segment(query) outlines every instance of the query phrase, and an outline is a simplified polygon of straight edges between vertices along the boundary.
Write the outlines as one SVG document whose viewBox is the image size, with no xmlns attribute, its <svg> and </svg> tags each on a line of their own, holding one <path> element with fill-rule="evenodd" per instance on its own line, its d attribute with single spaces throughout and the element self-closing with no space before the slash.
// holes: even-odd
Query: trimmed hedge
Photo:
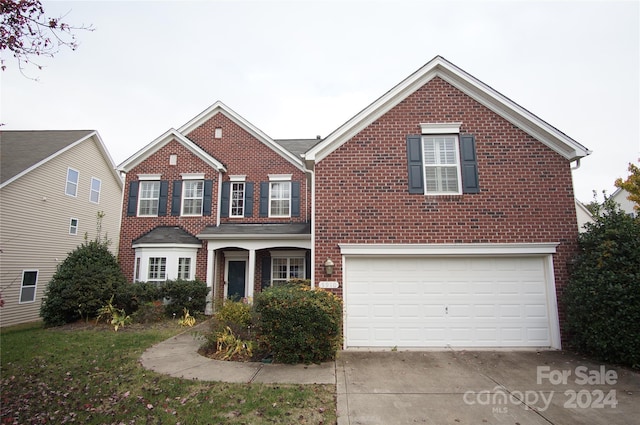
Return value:
<svg viewBox="0 0 640 425">
<path fill-rule="evenodd" d="M 587 225 L 586 232 L 579 236 L 580 251 L 572 273 L 571 280 L 565 291 L 563 298 L 566 308 L 570 344 L 580 351 L 611 363 L 624 364 L 634 367 L 640 367 L 640 219 L 635 219 L 609 204 L 605 203 L 605 212 L 597 217 L 595 223 Z"/>
<path fill-rule="evenodd" d="M 336 352 L 341 347 L 342 311 L 342 300 L 329 292 L 322 290 L 311 290 L 308 286 L 294 285 L 285 285 L 269 288 L 256 296 L 256 310 L 260 317 L 260 329 L 259 339 L 273 355 L 275 361 L 285 363 L 317 363 L 335 359 Z"/>
<path fill-rule="evenodd" d="M 160 298 L 164 298 L 167 302 L 165 306 L 166 315 L 180 317 L 183 313 L 183 309 L 187 309 L 192 314 L 205 311 L 206 303 L 206 297 L 210 290 L 204 282 L 197 279 L 192 281 L 180 280 L 167 280 L 161 284 L 159 292 Z"/>
</svg>

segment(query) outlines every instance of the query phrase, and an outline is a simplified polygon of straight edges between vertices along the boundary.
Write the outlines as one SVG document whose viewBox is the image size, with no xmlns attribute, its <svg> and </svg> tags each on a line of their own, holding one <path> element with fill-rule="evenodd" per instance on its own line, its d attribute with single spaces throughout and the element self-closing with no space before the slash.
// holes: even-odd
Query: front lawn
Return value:
<svg viewBox="0 0 640 425">
<path fill-rule="evenodd" d="M 172 321 L 169 325 L 150 328 L 127 328 L 115 333 L 111 328 L 88 326 L 84 329 L 54 328 L 45 329 L 38 325 L 2 329 L 0 333 L 1 364 L 0 385 L 0 418 L 2 424 L 80 423 L 85 424 L 289 424 L 332 424 L 336 423 L 335 387 L 330 385 L 290 385 L 236 384 L 191 381 L 164 376 L 144 369 L 138 361 L 141 354 L 150 346 L 184 330 Z"/>
</svg>

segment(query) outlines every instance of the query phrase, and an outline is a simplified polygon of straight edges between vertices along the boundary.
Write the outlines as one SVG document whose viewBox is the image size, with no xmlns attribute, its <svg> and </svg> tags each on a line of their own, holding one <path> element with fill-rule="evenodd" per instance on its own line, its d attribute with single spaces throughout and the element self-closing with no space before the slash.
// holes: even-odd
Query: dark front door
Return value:
<svg viewBox="0 0 640 425">
<path fill-rule="evenodd" d="M 228 261 L 228 298 L 237 301 L 245 297 L 246 265 L 246 261 Z"/>
</svg>

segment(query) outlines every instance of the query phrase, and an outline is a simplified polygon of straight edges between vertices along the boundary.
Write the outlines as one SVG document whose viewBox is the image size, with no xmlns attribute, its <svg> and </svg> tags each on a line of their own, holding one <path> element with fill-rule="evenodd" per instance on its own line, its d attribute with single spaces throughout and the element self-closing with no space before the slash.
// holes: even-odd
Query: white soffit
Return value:
<svg viewBox="0 0 640 425">
<path fill-rule="evenodd" d="M 340 250 L 342 255 L 362 255 L 366 256 L 377 255 L 399 255 L 406 256 L 429 255 L 477 256 L 486 255 L 543 255 L 554 254 L 559 243 L 553 242 L 547 243 L 480 243 L 440 244 L 339 244 Z"/>
</svg>

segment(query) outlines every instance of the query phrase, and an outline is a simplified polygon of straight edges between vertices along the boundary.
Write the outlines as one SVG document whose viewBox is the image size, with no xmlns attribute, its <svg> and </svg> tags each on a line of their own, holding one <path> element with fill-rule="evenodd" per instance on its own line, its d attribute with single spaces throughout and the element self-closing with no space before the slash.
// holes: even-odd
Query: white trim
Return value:
<svg viewBox="0 0 640 425">
<path fill-rule="evenodd" d="M 279 218 L 287 218 L 291 217 L 292 203 L 292 187 L 291 180 L 286 178 L 280 179 L 278 178 L 271 180 L 272 175 L 269 175 L 270 180 L 269 183 L 268 213 L 268 217 Z M 288 198 L 273 198 L 274 191 L 272 187 L 273 184 L 278 184 L 280 183 L 288 183 L 289 187 L 288 192 L 289 194 Z M 282 202 L 288 200 L 288 210 L 286 214 L 282 214 L 276 215 L 272 213 L 272 201 L 278 201 Z M 287 176 L 285 175 L 277 175 L 280 176 Z"/>
<path fill-rule="evenodd" d="M 549 321 L 550 341 L 551 348 L 562 349 L 557 299 L 556 290 L 555 276 L 553 264 L 553 259 L 552 255 L 547 255 L 544 261 L 544 267 L 546 287 L 548 317 Z"/>
<path fill-rule="evenodd" d="M 298 250 L 289 250 L 283 251 L 273 250 L 269 251 L 272 258 L 306 258 L 306 250 L 302 249 Z"/>
<path fill-rule="evenodd" d="M 100 200 L 102 186 L 102 182 L 101 179 L 92 176 L 91 179 L 89 194 L 89 202 L 96 204 L 99 204 Z M 98 200 L 94 202 L 91 198 L 93 193 L 95 192 L 93 188 L 93 184 L 95 180 L 96 181 L 98 182 L 100 187 L 98 191 L 97 192 L 97 196 Z"/>
<path fill-rule="evenodd" d="M 159 180 L 160 180 L 162 175 L 160 174 L 138 174 L 137 176 L 139 181 Z"/>
<path fill-rule="evenodd" d="M 423 181 L 424 195 L 429 196 L 454 195 L 460 195 L 463 193 L 461 171 L 462 167 L 460 149 L 460 137 L 456 134 L 444 134 L 439 136 L 431 134 L 424 134 L 421 136 L 420 143 L 423 172 Z M 425 151 L 425 138 L 454 138 L 454 144 L 455 164 L 430 164 L 426 164 Z M 456 166 L 457 187 L 458 191 L 441 191 L 429 192 L 427 188 L 427 168 L 436 168 L 450 167 L 454 165 Z M 437 157 L 435 152 L 438 148 L 434 145 L 434 156 Z"/>
<path fill-rule="evenodd" d="M 446 134 L 459 134 L 462 123 L 460 122 L 453 123 L 421 123 L 421 134 L 425 135 Z"/>
<path fill-rule="evenodd" d="M 246 175 L 229 175 L 229 181 L 232 182 L 245 182 L 246 180 Z"/>
<path fill-rule="evenodd" d="M 181 195 L 180 216 L 187 217 L 196 217 L 203 216 L 204 204 L 204 181 L 201 179 L 183 179 L 182 184 Z M 202 183 L 202 196 L 198 197 L 186 198 L 186 193 L 185 186 L 187 182 L 192 183 Z M 187 199 L 192 200 L 196 200 L 201 199 L 201 205 L 199 213 L 195 213 L 185 214 L 184 210 L 185 208 L 185 202 Z"/>
<path fill-rule="evenodd" d="M 276 182 L 281 181 L 291 181 L 292 177 L 292 174 L 269 174 L 268 176 L 270 181 Z"/>
<path fill-rule="evenodd" d="M 555 253 L 559 242 L 551 242 L 547 243 L 480 243 L 476 244 L 472 243 L 450 244 L 339 244 L 341 255 L 364 255 L 368 256 L 373 255 L 400 255 L 404 256 L 411 255 L 452 255 L 456 256 L 479 255 L 545 255 Z"/>
<path fill-rule="evenodd" d="M 77 198 L 78 192 L 79 192 L 80 180 L 80 171 L 71 167 L 67 167 L 67 173 L 65 177 L 65 195 Z M 69 171 L 73 171 L 77 173 L 77 181 L 73 182 L 69 180 Z M 75 193 L 71 194 L 67 192 L 67 187 L 69 183 L 71 183 L 75 184 Z"/>
<path fill-rule="evenodd" d="M 202 248 L 202 244 L 188 244 L 166 243 L 139 243 L 137 244 L 132 244 L 132 248 L 135 249 L 143 248 L 154 249 L 198 249 Z"/>
<path fill-rule="evenodd" d="M 69 235 L 73 236 L 77 236 L 78 235 L 79 227 L 79 219 L 77 218 L 71 217 L 69 223 Z M 76 223 L 75 227 L 72 225 L 73 221 L 74 219 Z M 73 233 L 72 234 L 71 229 L 75 228 L 75 233 Z"/>
<path fill-rule="evenodd" d="M 205 173 L 182 173 L 180 174 L 183 180 L 204 180 L 205 178 Z"/>
<path fill-rule="evenodd" d="M 38 279 L 40 276 L 39 269 L 23 269 L 21 275 L 21 281 L 19 295 L 18 304 L 27 304 L 36 302 L 37 295 Z M 22 301 L 22 292 L 24 288 L 24 278 L 26 272 L 36 272 L 35 284 L 33 286 L 33 299 L 28 301 Z"/>
</svg>

